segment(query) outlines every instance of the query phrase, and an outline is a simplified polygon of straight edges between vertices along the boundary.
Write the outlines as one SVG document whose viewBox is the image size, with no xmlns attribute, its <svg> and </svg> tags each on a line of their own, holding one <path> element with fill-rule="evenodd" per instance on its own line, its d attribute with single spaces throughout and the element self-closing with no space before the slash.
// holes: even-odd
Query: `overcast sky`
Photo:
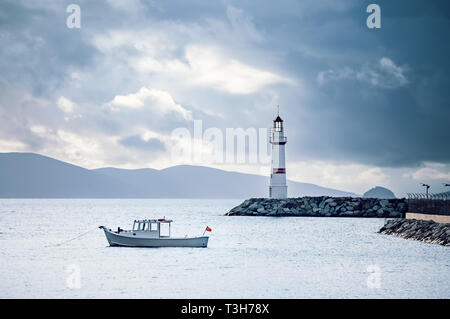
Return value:
<svg viewBox="0 0 450 319">
<path fill-rule="evenodd" d="M 377 185 L 388 187 L 398 196 L 421 191 L 420 182 L 430 183 L 434 192 L 443 191 L 443 182 L 450 182 L 450 41 L 450 1 L 423 1 L 299 0 L 287 1 L 161 1 L 128 0 L 84 1 L 33 1 L 1 0 L 0 5 L 0 152 L 35 152 L 88 168 L 111 166 L 127 168 L 162 168 L 177 164 L 170 152 L 175 142 L 171 135 L 174 128 L 185 127 L 192 131 L 194 120 L 203 120 L 203 129 L 214 127 L 223 131 L 227 128 L 271 127 L 279 103 L 287 134 L 287 174 L 289 179 L 361 193 Z M 195 163 L 243 172 L 268 174 L 270 164 L 245 164 Z M 369 29 L 366 25 L 366 6 L 377 2 L 381 8 L 382 29 Z M 68 29 L 66 7 L 73 2 L 81 7 L 81 28 Z"/>
</svg>

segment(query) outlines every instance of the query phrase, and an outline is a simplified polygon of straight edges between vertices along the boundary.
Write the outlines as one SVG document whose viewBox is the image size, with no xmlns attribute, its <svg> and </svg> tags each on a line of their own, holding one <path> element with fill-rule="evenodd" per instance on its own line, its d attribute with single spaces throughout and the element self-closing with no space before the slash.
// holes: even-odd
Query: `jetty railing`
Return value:
<svg viewBox="0 0 450 319">
<path fill-rule="evenodd" d="M 439 215 L 445 215 L 450 216 L 450 192 L 446 193 L 433 194 L 413 193 L 408 193 L 408 211 L 414 213 L 430 214 Z"/>
</svg>

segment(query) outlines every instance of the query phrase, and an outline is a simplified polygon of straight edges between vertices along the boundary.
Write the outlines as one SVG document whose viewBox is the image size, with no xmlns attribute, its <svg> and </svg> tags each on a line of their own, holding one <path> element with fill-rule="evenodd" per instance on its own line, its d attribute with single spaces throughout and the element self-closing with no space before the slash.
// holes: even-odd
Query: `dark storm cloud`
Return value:
<svg viewBox="0 0 450 319">
<path fill-rule="evenodd" d="M 406 17 L 410 18 L 413 17 L 421 18 L 424 17 L 441 17 L 446 19 L 450 19 L 450 3 L 445 0 L 436 0 L 427 2 L 425 1 L 396 0 L 396 1 L 385 0 L 381 0 L 376 2 L 383 7 L 384 15 L 389 18 Z"/>
<path fill-rule="evenodd" d="M 74 32 L 65 25 L 67 13 L 63 2 L 57 2 L 49 3 L 48 7 L 26 7 L 18 1 L 7 1 L 0 2 L 0 20 L 1 32 L 0 36 L 1 56 L 0 64 L 1 76 L 8 81 L 18 83 L 31 89 L 34 95 L 47 96 L 63 84 L 69 70 L 75 68 L 83 68 L 89 66 L 95 53 L 94 49 L 84 41 L 82 32 Z"/>
<path fill-rule="evenodd" d="M 274 17 L 262 17 L 273 24 L 263 24 L 269 38 L 277 48 L 283 47 L 285 56 L 284 67 L 303 79 L 308 93 L 308 99 L 296 99 L 296 95 L 283 89 L 279 91 L 280 95 L 285 94 L 280 102 L 284 111 L 291 144 L 289 155 L 296 158 L 318 158 L 330 160 L 349 161 L 382 166 L 416 166 L 425 161 L 450 162 L 449 97 L 450 55 L 450 43 L 444 40 L 450 33 L 449 6 L 447 1 L 437 1 L 430 4 L 420 1 L 379 1 L 382 11 L 382 29 L 370 31 L 365 25 L 367 1 L 361 1 L 342 11 L 325 10 L 304 21 L 293 18 L 274 21 Z M 394 63 L 394 68 L 402 69 L 400 78 L 392 69 L 388 75 L 378 67 L 383 57 Z M 318 75 L 322 72 L 329 78 L 322 86 L 318 81 Z"/>
<path fill-rule="evenodd" d="M 192 111 L 194 119 L 203 118 L 207 127 L 252 127 L 270 126 L 276 105 L 280 104 L 289 138 L 288 160 L 318 160 L 351 162 L 389 167 L 419 167 L 424 162 L 450 163 L 449 99 L 450 42 L 446 40 L 450 32 L 450 6 L 448 1 L 411 1 L 307 0 L 303 1 L 188 1 L 146 1 L 135 7 L 111 5 L 103 1 L 81 1 L 82 15 L 82 29 L 70 30 L 65 25 L 67 14 L 64 9 L 70 1 L 50 2 L 2 1 L 0 5 L 0 77 L 11 85 L 30 90 L 35 95 L 56 99 L 63 94 L 84 105 L 84 117 L 71 122 L 74 129 L 84 127 L 91 131 L 99 130 L 120 136 L 124 127 L 138 123 L 157 131 L 169 132 L 173 128 L 186 125 L 181 121 L 168 117 L 163 121 L 156 119 L 150 110 L 114 116 L 101 110 L 102 105 L 113 100 L 115 96 L 133 94 L 146 85 L 169 93 L 181 105 Z M 147 53 L 133 43 L 102 52 L 93 39 L 97 36 L 104 36 L 113 30 L 135 33 L 138 39 L 142 30 L 150 34 L 168 33 L 173 42 L 163 44 L 170 49 L 159 57 L 180 61 L 191 68 L 185 58 L 186 46 L 191 44 L 217 47 L 231 57 L 254 67 L 280 74 L 297 84 L 276 83 L 247 94 L 237 94 L 215 90 L 213 86 L 194 87 L 185 77 L 177 81 L 159 81 L 157 71 L 138 78 L 135 66 L 127 59 Z M 382 29 L 370 31 L 366 26 L 366 6 L 373 2 L 380 4 L 382 11 Z M 28 117 L 17 114 L 13 118 L 23 118 L 23 130 L 11 129 L 8 134 L 25 135 L 26 127 L 36 123 L 29 118 L 40 118 L 33 110 Z M 2 114 L 24 112 L 12 101 L 4 101 Z M 84 73 L 78 87 L 72 84 L 71 72 Z M 146 147 L 135 138 L 121 140 L 129 145 Z M 62 117 L 61 112 L 55 112 L 54 119 L 46 122 L 56 126 Z"/>
</svg>

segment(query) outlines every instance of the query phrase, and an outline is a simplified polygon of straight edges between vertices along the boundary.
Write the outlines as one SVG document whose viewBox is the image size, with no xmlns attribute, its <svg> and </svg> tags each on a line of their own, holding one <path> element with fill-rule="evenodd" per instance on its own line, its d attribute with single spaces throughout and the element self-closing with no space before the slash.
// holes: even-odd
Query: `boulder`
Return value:
<svg viewBox="0 0 450 319">
<path fill-rule="evenodd" d="M 408 239 L 412 239 L 446 246 L 450 246 L 450 224 L 441 224 L 430 221 L 403 219 L 389 220 L 378 232 L 381 234 L 392 235 Z"/>
<path fill-rule="evenodd" d="M 320 197 L 300 197 L 298 198 L 280 199 L 255 198 L 247 199 L 241 204 L 231 209 L 226 215 L 231 216 L 235 215 L 264 216 L 316 216 L 321 217 L 325 216 L 348 217 L 400 217 L 407 211 L 407 204 L 405 199 L 392 199 L 360 198 L 342 198 Z"/>
</svg>

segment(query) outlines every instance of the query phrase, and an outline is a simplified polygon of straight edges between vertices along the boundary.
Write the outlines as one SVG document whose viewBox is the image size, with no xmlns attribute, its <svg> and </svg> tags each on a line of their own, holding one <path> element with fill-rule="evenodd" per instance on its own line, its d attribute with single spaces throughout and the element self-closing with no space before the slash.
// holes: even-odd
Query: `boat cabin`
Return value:
<svg viewBox="0 0 450 319">
<path fill-rule="evenodd" d="M 170 237 L 171 232 L 170 231 L 170 227 L 173 220 L 161 219 L 147 219 L 145 220 L 134 220 L 133 227 L 133 232 L 150 232 L 154 233 L 157 237 Z M 168 233 L 164 233 L 166 232 L 162 229 L 166 227 L 161 225 L 168 225 Z M 163 230 L 163 231 L 164 235 L 162 235 L 162 230 Z"/>
</svg>

